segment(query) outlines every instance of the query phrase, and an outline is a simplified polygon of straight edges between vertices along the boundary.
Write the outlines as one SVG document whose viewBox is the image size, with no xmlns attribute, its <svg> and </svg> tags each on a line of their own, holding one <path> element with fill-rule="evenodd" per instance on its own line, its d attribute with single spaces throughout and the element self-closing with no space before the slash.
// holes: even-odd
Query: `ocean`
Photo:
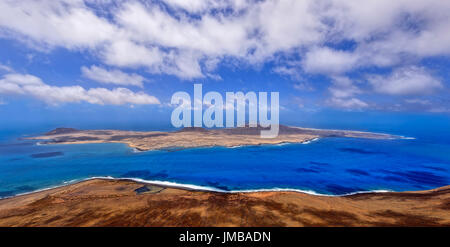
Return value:
<svg viewBox="0 0 450 247">
<path fill-rule="evenodd" d="M 20 128 L 0 131 L 0 197 L 7 197 L 62 185 L 94 177 L 130 178 L 160 183 L 166 183 L 195 188 L 220 191 L 295 190 L 324 195 L 341 195 L 369 191 L 410 191 L 430 189 L 450 184 L 450 136 L 448 118 L 434 118 L 429 116 L 425 119 L 419 118 L 404 124 L 374 125 L 357 123 L 353 126 L 344 127 L 406 136 L 411 138 L 395 140 L 375 140 L 351 138 L 323 138 L 304 144 L 293 144 L 250 146 L 231 148 L 218 147 L 163 151 L 138 152 L 120 143 L 105 144 L 41 145 L 36 141 L 24 140 L 19 138 L 47 131 L 46 127 Z"/>
</svg>

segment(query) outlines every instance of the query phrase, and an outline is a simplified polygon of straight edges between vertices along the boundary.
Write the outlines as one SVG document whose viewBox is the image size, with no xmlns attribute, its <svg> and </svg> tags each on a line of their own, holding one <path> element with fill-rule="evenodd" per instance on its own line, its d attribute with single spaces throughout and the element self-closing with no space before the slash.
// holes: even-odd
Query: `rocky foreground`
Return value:
<svg viewBox="0 0 450 247">
<path fill-rule="evenodd" d="M 338 197 L 318 196 L 295 192 L 222 193 L 201 191 L 195 191 L 140 183 L 128 180 L 113 180 L 94 179 L 45 191 L 0 200 L 0 226 L 450 226 L 450 186 L 428 191 L 408 192 L 369 193 Z"/>
<path fill-rule="evenodd" d="M 268 128 L 256 127 L 252 128 L 248 127 L 234 128 L 212 129 L 197 128 L 193 127 L 170 132 L 152 131 L 145 132 L 116 130 L 81 130 L 70 128 L 58 128 L 38 137 L 26 138 L 29 139 L 41 140 L 41 144 L 66 144 L 89 143 L 113 143 L 115 142 L 124 143 L 131 147 L 141 151 L 180 148 L 207 147 L 217 146 L 230 147 L 252 145 L 291 143 L 302 143 L 316 138 L 329 137 L 347 137 L 377 139 L 395 139 L 400 137 L 392 135 L 357 131 L 335 130 L 326 130 L 284 126 L 280 124 L 279 129 L 279 135 L 275 138 L 260 138 L 260 131 Z"/>
</svg>

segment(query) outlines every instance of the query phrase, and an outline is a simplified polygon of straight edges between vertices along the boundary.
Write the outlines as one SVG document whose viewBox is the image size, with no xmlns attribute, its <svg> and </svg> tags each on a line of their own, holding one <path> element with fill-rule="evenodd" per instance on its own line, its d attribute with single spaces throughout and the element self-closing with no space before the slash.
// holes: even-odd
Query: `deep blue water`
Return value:
<svg viewBox="0 0 450 247">
<path fill-rule="evenodd" d="M 450 184 L 450 137 L 446 122 L 435 124 L 428 122 L 428 127 L 420 125 L 411 125 L 381 128 L 377 125 L 372 128 L 366 126 L 364 130 L 373 130 L 414 137 L 414 140 L 374 140 L 347 138 L 326 138 L 307 144 L 291 144 L 276 146 L 252 146 L 236 148 L 200 148 L 177 151 L 162 151 L 136 152 L 122 144 L 36 145 L 36 142 L 16 139 L 34 131 L 8 131 L 0 132 L 0 198 L 63 184 L 72 181 L 97 176 L 129 177 L 211 187 L 221 190 L 243 190 L 285 188 L 314 191 L 323 194 L 343 194 L 360 191 L 383 190 L 401 191 L 430 189 Z"/>
</svg>

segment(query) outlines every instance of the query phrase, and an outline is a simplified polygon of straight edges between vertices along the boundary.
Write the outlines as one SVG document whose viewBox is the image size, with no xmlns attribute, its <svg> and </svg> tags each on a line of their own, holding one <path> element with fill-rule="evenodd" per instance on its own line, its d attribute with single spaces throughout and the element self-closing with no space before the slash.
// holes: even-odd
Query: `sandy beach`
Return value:
<svg viewBox="0 0 450 247">
<path fill-rule="evenodd" d="M 143 183 L 130 180 L 104 179 L 93 179 L 47 190 L 0 200 L 0 226 L 450 226 L 450 186 L 427 191 L 403 192 L 366 193 L 344 196 L 321 196 L 295 192 L 265 192 L 225 193 L 202 191 Z"/>
</svg>

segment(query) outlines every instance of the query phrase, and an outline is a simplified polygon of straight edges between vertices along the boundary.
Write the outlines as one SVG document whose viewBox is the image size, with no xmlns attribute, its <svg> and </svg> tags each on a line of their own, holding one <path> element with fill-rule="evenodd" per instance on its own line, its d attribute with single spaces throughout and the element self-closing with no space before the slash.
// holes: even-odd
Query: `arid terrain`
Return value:
<svg viewBox="0 0 450 247">
<path fill-rule="evenodd" d="M 288 143 L 302 143 L 316 138 L 327 137 L 349 137 L 379 139 L 392 139 L 400 137 L 391 135 L 356 131 L 332 130 L 326 130 L 291 127 L 280 125 L 279 135 L 275 138 L 260 138 L 260 131 L 265 128 L 257 127 L 225 128 L 221 129 L 187 128 L 171 132 L 152 131 L 146 132 L 115 130 L 80 130 L 69 128 L 58 128 L 47 133 L 41 136 L 26 138 L 29 139 L 42 140 L 41 144 L 65 144 L 114 142 L 125 143 L 131 147 L 141 151 L 175 148 L 207 147 L 216 146 L 231 147 L 238 146 Z"/>
<path fill-rule="evenodd" d="M 450 226 L 450 186 L 428 191 L 408 192 L 368 193 L 334 197 L 313 195 L 295 192 L 263 192 L 241 193 L 224 193 L 188 190 L 141 183 L 129 180 L 92 179 L 67 186 L 0 200 L 0 226 Z"/>
</svg>

